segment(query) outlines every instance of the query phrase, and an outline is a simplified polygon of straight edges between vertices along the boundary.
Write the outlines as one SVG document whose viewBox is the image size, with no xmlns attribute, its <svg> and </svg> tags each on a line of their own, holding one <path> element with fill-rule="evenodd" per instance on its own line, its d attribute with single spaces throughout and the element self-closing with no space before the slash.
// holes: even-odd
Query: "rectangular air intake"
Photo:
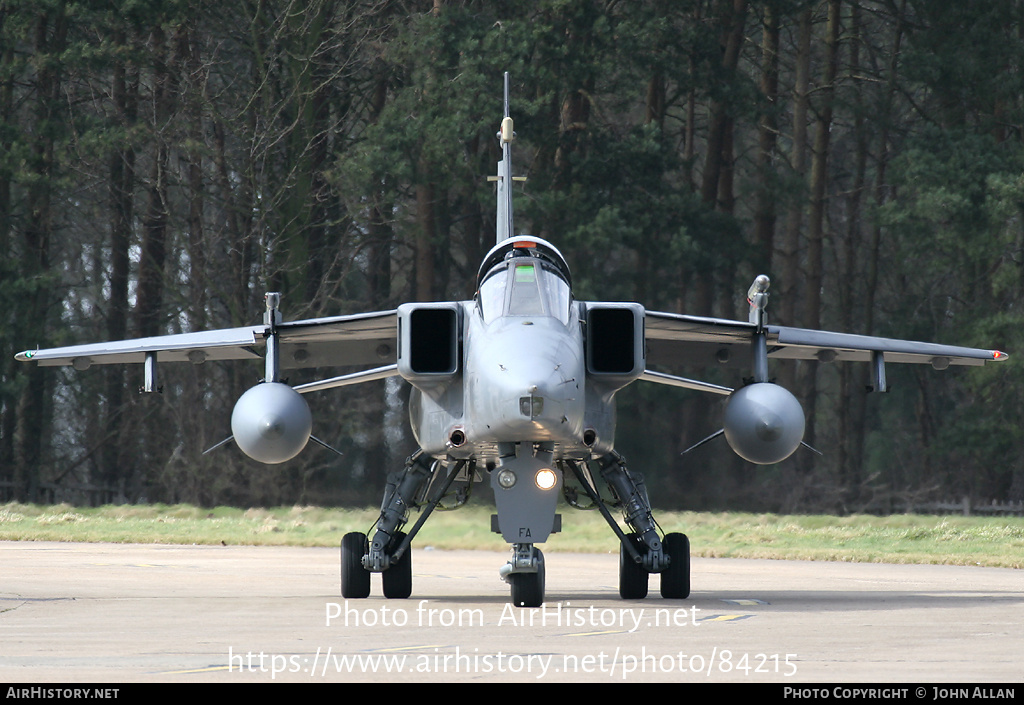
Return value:
<svg viewBox="0 0 1024 705">
<path fill-rule="evenodd" d="M 438 304 L 407 304 L 399 307 L 399 371 L 406 379 L 451 375 L 457 372 L 459 365 L 459 309 L 456 303 Z"/>
<path fill-rule="evenodd" d="M 586 312 L 587 320 L 586 332 L 587 338 L 587 365 L 589 373 L 600 376 L 615 376 L 636 377 L 644 371 L 645 365 L 643 323 L 644 308 L 637 304 L 616 304 L 588 303 Z"/>
</svg>

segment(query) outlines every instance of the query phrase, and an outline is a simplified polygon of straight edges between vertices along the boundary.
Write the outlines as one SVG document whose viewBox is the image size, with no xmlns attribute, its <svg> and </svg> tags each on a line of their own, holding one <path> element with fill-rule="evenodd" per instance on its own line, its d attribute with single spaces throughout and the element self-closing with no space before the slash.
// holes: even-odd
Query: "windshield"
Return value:
<svg viewBox="0 0 1024 705">
<path fill-rule="evenodd" d="M 571 297 L 569 286 L 553 267 L 542 260 L 530 257 L 514 257 L 493 268 L 480 287 L 480 308 L 485 321 L 489 322 L 503 314 L 511 316 L 552 316 L 567 324 Z"/>
</svg>

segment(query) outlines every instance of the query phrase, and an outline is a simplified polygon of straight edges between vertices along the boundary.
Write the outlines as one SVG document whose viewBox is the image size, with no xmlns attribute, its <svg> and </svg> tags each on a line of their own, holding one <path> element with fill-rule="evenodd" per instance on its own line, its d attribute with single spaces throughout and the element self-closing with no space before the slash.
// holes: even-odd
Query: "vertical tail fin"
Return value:
<svg viewBox="0 0 1024 705">
<path fill-rule="evenodd" d="M 504 116 L 497 136 L 502 149 L 502 158 L 498 163 L 497 186 L 497 204 L 496 245 L 513 236 L 512 172 L 511 167 L 511 148 L 510 144 L 514 139 L 513 121 L 509 113 L 509 73 L 504 72 Z"/>
</svg>

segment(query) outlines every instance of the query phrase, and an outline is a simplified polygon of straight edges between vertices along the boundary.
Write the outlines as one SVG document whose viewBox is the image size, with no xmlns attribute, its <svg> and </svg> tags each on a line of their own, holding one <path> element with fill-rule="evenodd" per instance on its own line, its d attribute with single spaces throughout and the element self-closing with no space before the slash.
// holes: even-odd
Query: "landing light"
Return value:
<svg viewBox="0 0 1024 705">
<path fill-rule="evenodd" d="M 557 476 L 553 470 L 545 468 L 538 471 L 535 477 L 535 481 L 538 487 L 543 490 L 548 490 L 554 487 L 557 481 Z"/>
<path fill-rule="evenodd" d="M 511 470 L 507 469 L 503 469 L 498 472 L 497 480 L 500 487 L 504 489 L 509 489 L 515 485 L 516 481 L 516 474 Z"/>
</svg>

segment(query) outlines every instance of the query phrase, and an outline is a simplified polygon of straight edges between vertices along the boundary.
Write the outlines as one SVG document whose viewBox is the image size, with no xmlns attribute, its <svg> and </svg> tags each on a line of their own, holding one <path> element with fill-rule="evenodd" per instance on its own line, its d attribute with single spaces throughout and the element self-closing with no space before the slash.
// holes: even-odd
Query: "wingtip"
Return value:
<svg viewBox="0 0 1024 705">
<path fill-rule="evenodd" d="M 1002 351 L 996 350 L 992 350 L 992 359 L 998 361 L 1002 361 L 1008 359 L 1008 354 Z"/>
</svg>

